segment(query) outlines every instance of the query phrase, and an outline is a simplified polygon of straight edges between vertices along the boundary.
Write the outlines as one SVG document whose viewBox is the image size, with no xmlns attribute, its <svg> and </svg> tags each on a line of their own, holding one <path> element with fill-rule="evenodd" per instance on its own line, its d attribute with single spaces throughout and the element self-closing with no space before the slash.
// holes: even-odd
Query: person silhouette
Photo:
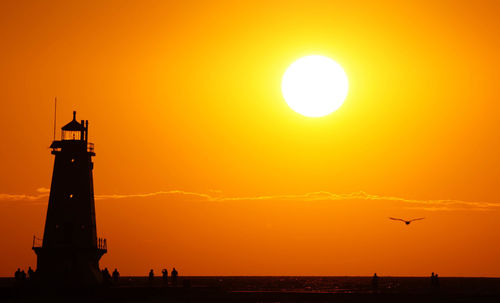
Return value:
<svg viewBox="0 0 500 303">
<path fill-rule="evenodd" d="M 21 280 L 21 271 L 19 267 L 15 273 L 14 278 L 15 276 L 15 281 L 17 282 Z"/>
<path fill-rule="evenodd" d="M 107 266 L 103 271 L 102 269 L 103 279 L 105 284 L 109 285 L 111 282 L 111 276 L 108 269 L 107 270 Z"/>
<path fill-rule="evenodd" d="M 378 288 L 378 277 L 376 273 L 375 272 L 372 278 L 372 288 L 375 292 Z"/>
<path fill-rule="evenodd" d="M 153 282 L 154 278 L 154 272 L 152 268 L 149 273 L 149 282 Z"/>
<path fill-rule="evenodd" d="M 34 272 L 31 267 L 29 267 L 28 272 L 28 279 L 32 280 L 34 275 Z"/>
<path fill-rule="evenodd" d="M 168 271 L 167 269 L 163 269 L 162 272 L 162 276 L 164 284 L 167 284 L 168 286 Z"/>
<path fill-rule="evenodd" d="M 436 274 L 434 279 L 435 279 L 434 285 L 435 283 L 435 288 L 439 288 L 439 283 L 440 285 L 439 281 L 439 277 L 437 273 Z"/>
<path fill-rule="evenodd" d="M 120 275 L 117 269 L 118 268 L 115 268 L 112 274 L 112 276 L 114 283 L 118 283 Z"/>
<path fill-rule="evenodd" d="M 177 285 L 178 272 L 177 271 L 175 268 L 173 268 L 171 273 L 172 283 L 174 286 Z"/>
</svg>

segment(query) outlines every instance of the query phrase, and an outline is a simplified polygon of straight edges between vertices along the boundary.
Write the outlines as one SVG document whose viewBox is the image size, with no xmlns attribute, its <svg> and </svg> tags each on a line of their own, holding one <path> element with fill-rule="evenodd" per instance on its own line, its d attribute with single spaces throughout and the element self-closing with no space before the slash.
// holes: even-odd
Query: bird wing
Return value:
<svg viewBox="0 0 500 303">
<path fill-rule="evenodd" d="M 423 218 L 417 218 L 409 220 L 409 222 L 420 220 L 426 219 L 422 217 Z"/>
<path fill-rule="evenodd" d="M 398 218 L 389 217 L 389 219 L 398 221 L 407 222 L 405 220 Z"/>
</svg>

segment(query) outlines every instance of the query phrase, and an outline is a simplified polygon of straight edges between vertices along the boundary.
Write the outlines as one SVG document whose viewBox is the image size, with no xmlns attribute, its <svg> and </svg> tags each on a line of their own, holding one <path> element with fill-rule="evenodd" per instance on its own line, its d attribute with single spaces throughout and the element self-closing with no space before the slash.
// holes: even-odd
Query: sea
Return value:
<svg viewBox="0 0 500 303">
<path fill-rule="evenodd" d="M 375 286 L 372 277 L 306 276 L 182 276 L 175 282 L 170 279 L 166 281 L 159 276 L 151 280 L 147 277 L 120 277 L 119 281 L 109 286 L 91 290 L 84 288 L 68 289 L 64 287 L 50 290 L 38 288 L 28 283 L 17 286 L 13 278 L 0 278 L 0 302 L 172 302 L 307 302 L 381 302 L 385 303 L 396 302 L 473 302 L 500 302 L 500 278 L 462 277 L 440 277 L 438 281 L 431 282 L 431 277 L 379 277 Z"/>
<path fill-rule="evenodd" d="M 229 292 L 281 292 L 304 293 L 371 293 L 375 292 L 396 293 L 423 293 L 436 292 L 460 294 L 500 294 L 500 278 L 464 277 L 440 277 L 437 285 L 432 283 L 430 277 L 378 277 L 378 287 L 374 289 L 372 277 L 358 276 L 190 276 L 179 278 L 178 286 L 201 287 L 222 289 Z M 149 281 L 147 277 L 121 277 L 119 285 L 148 285 Z M 164 283 L 159 276 L 150 285 L 160 286 Z M 172 281 L 168 281 L 168 285 L 172 286 Z"/>
</svg>

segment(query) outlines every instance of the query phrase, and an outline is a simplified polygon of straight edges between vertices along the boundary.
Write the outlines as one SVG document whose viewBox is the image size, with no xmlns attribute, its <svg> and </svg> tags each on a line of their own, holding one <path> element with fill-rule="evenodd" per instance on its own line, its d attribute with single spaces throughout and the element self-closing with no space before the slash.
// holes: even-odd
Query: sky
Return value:
<svg viewBox="0 0 500 303">
<path fill-rule="evenodd" d="M 122 275 L 146 275 L 150 269 L 177 268 L 181 275 L 373 275 L 424 276 L 436 271 L 442 276 L 500 276 L 500 194 L 498 190 L 500 177 L 500 93 L 497 85 L 500 78 L 500 1 L 242 1 L 0 1 L 0 166 L 0 276 L 11 276 L 18 267 L 36 266 L 36 257 L 31 248 L 33 234 L 42 238 L 53 164 L 49 147 L 53 139 L 54 97 L 58 99 L 57 129 L 71 120 L 74 109 L 78 119 L 89 119 L 89 140 L 95 144 L 94 182 L 98 236 L 107 238 L 108 252 L 101 260 L 101 267 L 118 268 Z M 349 91 L 343 106 L 327 117 L 307 118 L 290 109 L 281 95 L 281 79 L 288 65 L 305 55 L 324 55 L 341 64 L 349 80 Z M 408 226 L 387 217 L 426 217 Z"/>
</svg>

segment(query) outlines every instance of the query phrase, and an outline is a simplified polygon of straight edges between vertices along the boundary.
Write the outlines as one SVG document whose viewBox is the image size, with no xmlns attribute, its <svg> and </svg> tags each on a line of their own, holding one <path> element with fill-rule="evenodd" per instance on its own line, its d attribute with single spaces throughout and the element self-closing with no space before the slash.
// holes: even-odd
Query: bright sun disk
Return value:
<svg viewBox="0 0 500 303">
<path fill-rule="evenodd" d="M 282 84 L 282 92 L 286 102 L 292 109 L 298 113 L 308 117 L 319 117 L 327 115 L 338 109 L 343 103 L 347 95 L 348 89 L 348 79 L 342 67 L 333 60 L 327 57 L 316 55 L 311 55 L 299 59 L 290 65 L 283 75 Z"/>
</svg>

